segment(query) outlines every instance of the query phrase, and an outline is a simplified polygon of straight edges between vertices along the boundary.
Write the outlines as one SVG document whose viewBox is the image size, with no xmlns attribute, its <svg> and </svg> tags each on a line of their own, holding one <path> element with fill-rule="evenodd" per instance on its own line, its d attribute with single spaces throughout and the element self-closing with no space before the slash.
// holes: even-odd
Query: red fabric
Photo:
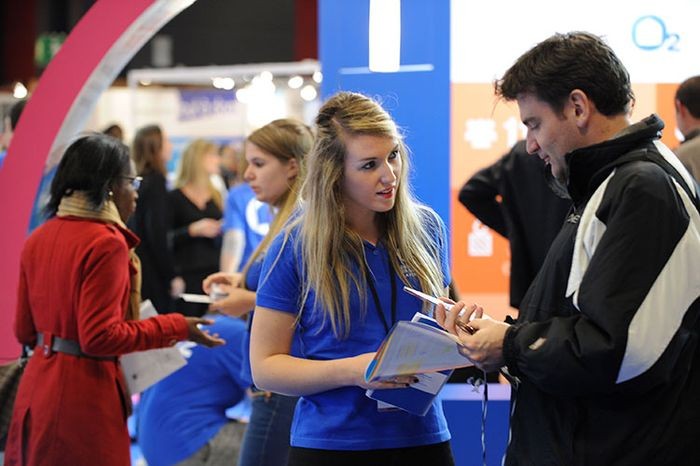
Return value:
<svg viewBox="0 0 700 466">
<path fill-rule="evenodd" d="M 124 321 L 129 296 L 130 274 L 128 251 L 138 240 L 131 232 L 101 222 L 70 218 L 54 218 L 36 231 L 27 241 L 22 253 L 15 333 L 21 343 L 34 346 L 38 331 L 77 341 L 85 353 L 101 356 L 113 355 L 166 346 L 187 337 L 188 331 L 184 316 L 177 314 L 164 315 L 141 321 Z M 57 353 L 46 355 L 37 347 L 24 372 L 16 400 L 5 453 L 5 466 L 66 465 L 83 465 L 122 466 L 130 464 L 129 438 L 126 426 L 126 389 L 118 362 L 96 360 Z"/>
</svg>

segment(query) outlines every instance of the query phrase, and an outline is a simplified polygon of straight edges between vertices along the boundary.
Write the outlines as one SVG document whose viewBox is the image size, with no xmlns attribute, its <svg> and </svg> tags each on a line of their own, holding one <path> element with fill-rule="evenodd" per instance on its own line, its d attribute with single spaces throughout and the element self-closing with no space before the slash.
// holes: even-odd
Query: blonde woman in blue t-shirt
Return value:
<svg viewBox="0 0 700 466">
<path fill-rule="evenodd" d="M 365 396 L 366 389 L 404 388 L 415 380 L 411 375 L 373 384 L 365 383 L 364 370 L 396 320 L 408 320 L 423 307 L 419 301 L 400 290 L 404 284 L 435 295 L 445 295 L 449 279 L 445 226 L 433 211 L 415 201 L 409 191 L 407 150 L 392 118 L 374 101 L 357 93 L 341 92 L 325 102 L 316 119 L 317 136 L 314 148 L 307 158 L 307 175 L 302 188 L 303 205 L 294 220 L 270 245 L 261 271 L 251 338 L 251 360 L 255 385 L 275 392 L 301 396 L 292 426 L 290 465 L 411 464 L 453 465 L 446 421 L 439 401 L 435 401 L 425 417 L 417 416 L 401 411 L 378 411 L 377 402 Z M 290 351 L 293 345 L 301 348 L 302 358 Z"/>
</svg>

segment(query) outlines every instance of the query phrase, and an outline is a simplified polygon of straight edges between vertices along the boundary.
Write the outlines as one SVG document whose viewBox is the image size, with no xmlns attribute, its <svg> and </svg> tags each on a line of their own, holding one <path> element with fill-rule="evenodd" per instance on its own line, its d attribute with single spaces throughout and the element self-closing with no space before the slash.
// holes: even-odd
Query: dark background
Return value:
<svg viewBox="0 0 700 466">
<path fill-rule="evenodd" d="M 171 41 L 171 66 L 199 66 L 270 62 L 287 62 L 317 57 L 317 0 L 198 0 L 168 23 L 158 34 L 166 36 Z M 0 0 L 0 90 L 10 92 L 15 81 L 32 84 L 40 75 L 42 70 L 34 64 L 34 50 L 37 37 L 43 33 L 68 33 L 96 0 Z M 122 79 L 128 69 L 156 67 L 152 60 L 152 41 L 149 41 L 119 75 Z"/>
</svg>

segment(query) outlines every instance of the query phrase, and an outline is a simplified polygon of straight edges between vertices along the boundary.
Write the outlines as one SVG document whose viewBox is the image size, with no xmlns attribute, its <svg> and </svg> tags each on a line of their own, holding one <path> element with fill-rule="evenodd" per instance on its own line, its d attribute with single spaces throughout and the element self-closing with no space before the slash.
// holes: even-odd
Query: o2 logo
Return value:
<svg viewBox="0 0 700 466">
<path fill-rule="evenodd" d="M 653 15 L 646 15 L 637 19 L 633 25 L 632 30 L 632 39 L 634 44 L 639 48 L 646 51 L 652 51 L 662 49 L 669 51 L 679 51 L 678 46 L 680 39 L 679 34 L 669 32 L 664 21 L 660 17 Z"/>
</svg>

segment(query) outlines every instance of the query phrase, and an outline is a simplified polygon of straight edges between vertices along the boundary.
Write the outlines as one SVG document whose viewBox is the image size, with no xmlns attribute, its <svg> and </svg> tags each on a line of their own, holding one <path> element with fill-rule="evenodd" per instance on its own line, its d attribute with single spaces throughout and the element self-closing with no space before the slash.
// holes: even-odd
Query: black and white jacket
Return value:
<svg viewBox="0 0 700 466">
<path fill-rule="evenodd" d="M 513 386 L 510 440 L 505 465 L 665 465 L 700 464 L 700 389 L 700 348 L 698 344 L 700 303 L 700 218 L 696 183 L 671 151 L 658 140 L 664 123 L 654 114 L 613 139 L 567 154 L 570 173 L 568 189 L 575 206 L 552 246 L 543 267 L 522 301 L 518 321 L 506 333 L 503 351 L 508 372 L 519 380 Z"/>
</svg>

